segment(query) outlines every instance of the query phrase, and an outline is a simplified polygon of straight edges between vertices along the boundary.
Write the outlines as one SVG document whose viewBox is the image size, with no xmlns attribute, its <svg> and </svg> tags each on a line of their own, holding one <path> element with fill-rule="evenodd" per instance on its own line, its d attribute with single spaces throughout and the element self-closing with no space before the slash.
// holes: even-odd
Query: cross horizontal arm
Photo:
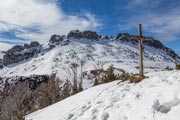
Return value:
<svg viewBox="0 0 180 120">
<path fill-rule="evenodd" d="M 154 38 L 152 37 L 144 36 L 140 37 L 139 35 L 126 35 L 125 38 L 131 40 L 131 39 L 138 40 L 141 38 L 144 40 L 154 40 Z"/>
<path fill-rule="evenodd" d="M 153 40 L 155 38 L 151 37 L 142 36 L 142 39 L 145 40 Z M 137 36 L 138 38 L 140 37 L 138 36 Z"/>
</svg>

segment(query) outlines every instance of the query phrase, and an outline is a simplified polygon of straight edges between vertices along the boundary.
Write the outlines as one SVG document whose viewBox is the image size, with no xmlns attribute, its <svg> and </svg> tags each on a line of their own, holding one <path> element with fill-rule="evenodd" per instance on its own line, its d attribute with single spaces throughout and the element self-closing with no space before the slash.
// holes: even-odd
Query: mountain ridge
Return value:
<svg viewBox="0 0 180 120">
<path fill-rule="evenodd" d="M 54 48 L 55 46 L 61 44 L 59 43 L 63 41 L 66 39 L 78 39 L 97 40 L 104 40 L 102 39 L 111 40 L 120 40 L 126 42 L 132 42 L 133 44 L 137 44 L 138 40 L 138 36 L 134 35 L 131 35 L 127 33 L 117 33 L 119 34 L 115 37 L 109 36 L 105 36 L 99 35 L 95 32 L 91 31 L 84 31 L 82 32 L 78 30 L 73 30 L 75 31 L 71 31 L 66 35 L 55 35 L 57 34 L 52 35 L 50 39 L 48 44 L 50 49 Z M 42 49 L 41 50 L 41 46 L 38 42 L 34 41 L 29 44 L 20 45 L 16 45 L 14 46 L 10 49 L 5 52 L 5 55 L 3 55 L 3 63 L 1 63 L 5 66 L 25 60 L 31 58 L 36 54 L 40 53 Z M 159 49 L 163 49 L 165 51 L 171 56 L 176 59 L 176 58 L 180 59 L 180 57 L 171 49 L 164 46 L 160 41 L 156 40 L 152 37 L 148 37 L 152 40 L 144 41 L 143 40 L 144 45 L 151 46 Z M 64 43 L 64 45 L 68 44 L 69 43 Z M 19 54 L 19 55 L 16 54 L 20 53 Z"/>
<path fill-rule="evenodd" d="M 97 38 L 97 34 L 95 32 L 87 31 L 85 32 L 75 31 L 75 34 L 71 32 L 67 36 L 61 35 L 52 35 L 48 43 L 43 45 L 33 42 L 28 45 L 20 46 L 16 46 L 6 52 L 4 56 L 9 55 L 10 59 L 8 57 L 9 63 L 15 62 L 14 64 L 9 64 L 0 70 L 0 76 L 3 77 L 19 76 L 42 75 L 47 75 L 56 74 L 63 81 L 68 79 L 72 79 L 72 72 L 70 68 L 72 64 L 77 64 L 78 68 L 76 69 L 79 75 L 81 71 L 85 75 L 83 79 L 84 83 L 82 84 L 84 89 L 91 87 L 93 84 L 91 70 L 94 70 L 96 65 L 100 64 L 104 67 L 102 68 L 105 69 L 112 65 L 116 68 L 121 69 L 128 73 L 138 73 L 139 54 L 138 45 L 138 41 L 133 39 L 128 39 L 126 38 L 128 34 L 121 34 L 121 38 L 118 33 L 118 37 L 111 37 L 105 36 L 101 38 L 96 39 L 92 39 L 93 37 Z M 175 52 L 170 49 L 166 47 L 160 42 L 156 40 L 153 40 L 144 42 L 144 62 L 145 72 L 149 72 L 158 71 L 164 70 L 166 67 L 175 68 L 176 64 L 180 63 L 180 58 Z M 84 70 L 80 71 L 81 63 L 83 63 L 82 69 Z"/>
<path fill-rule="evenodd" d="M 39 89 L 43 86 L 54 81 L 52 80 L 57 80 L 57 90 L 59 90 L 58 95 L 59 97 L 59 91 L 63 95 L 59 99 L 63 99 L 75 93 L 80 90 L 85 90 L 94 86 L 95 85 L 100 84 L 118 79 L 127 80 L 128 78 L 123 79 L 123 76 L 129 77 L 134 74 L 138 74 L 139 70 L 139 60 L 138 37 L 136 36 L 125 33 L 118 34 L 116 37 L 106 36 L 101 36 L 94 32 L 90 31 L 72 31 L 67 35 L 52 35 L 48 43 L 44 44 L 40 44 L 34 41 L 29 44 L 17 45 L 13 47 L 7 51 L 1 54 L 1 63 L 3 68 L 0 71 L 0 91 L 4 92 L 10 90 L 12 86 L 18 90 L 18 88 L 30 89 L 30 90 Z M 151 72 L 158 71 L 162 71 L 166 69 L 171 69 L 175 68 L 176 64 L 180 63 L 180 59 L 174 51 L 164 46 L 161 42 L 151 38 L 153 40 L 144 41 L 144 70 L 145 74 Z M 36 111 L 41 108 L 37 103 Z M 160 107 L 153 109 L 156 111 L 160 111 Z M 156 104 L 160 106 L 162 104 L 157 101 Z M 68 116 L 68 120 L 72 118 L 71 114 Z M 53 79 L 49 78 L 51 75 L 55 77 Z M 48 102 L 44 107 L 50 105 Z M 29 114 L 31 109 L 27 109 Z M 21 87 L 16 87 L 17 84 Z M 3 107 L 5 110 L 6 106 Z M 46 93 L 44 93 L 46 98 Z M 104 119 L 106 119 L 106 114 Z M 35 97 L 38 99 L 38 96 Z M 30 97 L 28 100 L 32 98 Z"/>
</svg>

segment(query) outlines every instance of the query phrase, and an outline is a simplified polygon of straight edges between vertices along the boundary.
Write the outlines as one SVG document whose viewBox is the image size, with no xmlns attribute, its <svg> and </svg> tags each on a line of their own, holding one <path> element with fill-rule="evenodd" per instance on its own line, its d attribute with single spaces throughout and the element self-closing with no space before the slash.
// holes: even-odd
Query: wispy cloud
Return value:
<svg viewBox="0 0 180 120">
<path fill-rule="evenodd" d="M 14 34 L 17 38 L 21 38 L 27 40 L 37 40 L 41 42 L 46 42 L 52 34 L 65 34 L 71 30 L 76 29 L 84 30 L 87 29 L 97 29 L 102 25 L 99 21 L 96 17 L 96 16 L 90 13 L 85 13 L 82 15 L 71 15 L 67 14 L 61 9 L 60 5 L 57 0 L 1 0 L 0 5 L 0 32 L 16 31 L 14 33 Z"/>
<path fill-rule="evenodd" d="M 126 7 L 126 8 L 130 13 L 131 11 L 132 16 L 122 22 L 119 26 L 120 29 L 124 30 L 125 29 L 127 30 L 136 28 L 138 23 L 142 23 L 143 25 L 144 30 L 155 37 L 156 38 L 161 40 L 165 42 L 180 39 L 180 33 L 179 35 L 180 27 L 180 7 L 179 9 L 180 2 L 173 0 L 160 0 L 156 1 L 146 0 L 133 0 L 133 1 L 129 3 Z"/>
</svg>

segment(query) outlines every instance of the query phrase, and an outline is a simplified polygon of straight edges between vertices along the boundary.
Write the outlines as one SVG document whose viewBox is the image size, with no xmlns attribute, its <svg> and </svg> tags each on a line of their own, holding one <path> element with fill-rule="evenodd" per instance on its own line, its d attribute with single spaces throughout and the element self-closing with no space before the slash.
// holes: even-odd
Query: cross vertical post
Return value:
<svg viewBox="0 0 180 120">
<path fill-rule="evenodd" d="M 138 27 L 139 41 L 139 76 L 142 77 L 144 76 L 143 65 L 143 42 L 142 29 L 142 24 L 139 24 Z"/>
</svg>

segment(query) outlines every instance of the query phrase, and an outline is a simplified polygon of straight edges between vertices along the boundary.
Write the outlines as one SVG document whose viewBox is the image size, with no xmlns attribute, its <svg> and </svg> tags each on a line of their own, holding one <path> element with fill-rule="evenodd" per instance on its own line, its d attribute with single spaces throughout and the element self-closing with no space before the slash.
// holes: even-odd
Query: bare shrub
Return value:
<svg viewBox="0 0 180 120">
<path fill-rule="evenodd" d="M 123 81 L 127 81 L 130 77 L 130 74 L 125 72 L 119 76 L 119 79 Z"/>
<path fill-rule="evenodd" d="M 81 60 L 80 65 L 80 78 L 78 84 L 79 82 L 79 89 L 78 87 L 79 91 L 81 91 L 83 90 L 83 85 L 82 87 L 83 83 L 83 73 L 84 61 Z"/>
<path fill-rule="evenodd" d="M 129 78 L 130 83 L 138 83 L 142 81 L 144 79 L 148 77 L 143 76 L 138 75 L 140 74 L 133 74 L 135 75 L 131 75 Z"/>
<path fill-rule="evenodd" d="M 26 81 L 22 82 L 19 82 L 15 85 L 10 86 L 8 92 L 7 90 L 4 94 L 3 92 L 3 96 L 1 100 L 2 102 L 0 109 L 1 114 L 0 115 L 0 119 L 3 120 L 17 120 L 22 119 L 22 116 L 28 112 L 26 108 L 31 107 L 28 105 L 30 105 L 32 101 L 31 100 L 31 91 L 26 82 Z"/>
<path fill-rule="evenodd" d="M 69 76 L 68 79 L 69 83 L 71 80 L 72 84 L 72 90 L 73 88 L 72 93 L 75 94 L 83 90 L 83 85 L 82 87 L 83 81 L 83 79 L 84 75 L 83 77 L 84 73 L 83 75 L 84 71 L 83 73 L 84 65 L 84 61 L 81 61 L 80 64 L 76 63 L 71 63 L 69 70 L 68 68 L 68 72 Z"/>
<path fill-rule="evenodd" d="M 103 69 L 105 64 L 105 62 L 101 61 L 97 61 L 95 65 L 94 66 L 95 69 Z"/>
<path fill-rule="evenodd" d="M 105 70 L 105 74 L 101 79 L 102 83 L 105 83 L 110 82 L 114 80 L 117 80 L 118 79 L 117 75 L 114 74 L 114 69 L 113 65 L 110 65 L 106 71 Z"/>
<path fill-rule="evenodd" d="M 45 81 L 40 84 L 35 88 L 31 88 L 29 84 L 33 84 L 27 80 L 23 81 L 20 81 L 14 84 L 9 84 L 9 86 L 2 92 L 0 92 L 0 120 L 19 120 L 23 119 L 23 116 L 32 112 L 39 109 L 43 108 L 52 104 L 64 98 L 60 95 L 60 90 L 58 81 L 54 75 L 49 80 Z"/>
<path fill-rule="evenodd" d="M 44 83 L 39 85 L 39 86 L 36 90 L 35 92 L 37 96 L 36 105 L 36 106 L 38 105 L 39 106 L 38 109 L 40 109 L 52 104 L 60 100 L 61 99 L 60 92 L 59 84 L 57 79 L 55 75 L 53 75 L 53 77 L 51 79 Z"/>
<path fill-rule="evenodd" d="M 95 69 L 97 70 L 92 70 L 89 72 L 93 75 L 94 81 L 94 85 L 97 85 L 101 83 L 102 77 L 103 75 L 104 77 L 105 71 L 102 69 Z"/>
<path fill-rule="evenodd" d="M 104 72 L 104 68 L 105 62 L 100 61 L 96 61 L 98 62 L 94 65 L 94 70 L 92 70 L 89 72 L 93 75 L 94 79 L 94 86 L 100 84 L 100 80 L 103 73 L 104 75 L 105 70 Z"/>
<path fill-rule="evenodd" d="M 121 80 L 121 82 L 123 82 L 129 80 L 131 84 L 132 83 L 137 83 L 141 81 L 146 78 L 148 77 L 142 76 L 142 77 L 138 75 L 140 74 L 130 74 L 126 72 L 122 69 L 118 68 L 116 68 L 112 65 L 110 65 L 105 71 L 102 66 L 103 66 L 102 64 L 100 65 L 98 64 L 97 66 L 99 67 L 95 67 L 95 70 L 91 70 L 90 72 L 94 77 L 94 86 L 97 85 L 109 82 L 116 80 Z M 118 74 L 116 75 L 114 70 L 116 70 L 120 72 L 122 73 L 120 74 Z M 101 69 L 96 69 L 99 68 Z"/>
<path fill-rule="evenodd" d="M 130 75 L 123 70 L 124 69 L 116 68 L 112 65 L 110 65 L 105 71 L 101 66 L 100 68 L 102 69 L 98 69 L 96 68 L 95 70 L 91 70 L 90 72 L 94 77 L 94 85 L 98 85 L 104 83 L 110 82 L 116 80 L 121 80 L 123 81 L 128 80 L 128 79 Z M 114 70 L 116 70 L 122 73 L 123 74 L 118 74 L 116 75 Z"/>
<path fill-rule="evenodd" d="M 62 99 L 66 98 L 70 96 L 71 96 L 73 91 L 72 92 L 73 88 L 72 90 L 72 85 L 70 81 L 68 80 L 66 80 L 64 84 L 61 88 L 60 94 L 62 97 Z"/>
<path fill-rule="evenodd" d="M 78 64 L 74 63 L 72 63 L 70 67 L 71 70 L 73 74 L 72 73 L 73 77 L 73 93 L 76 93 L 78 90 L 78 83 L 77 85 L 78 81 Z"/>
</svg>

